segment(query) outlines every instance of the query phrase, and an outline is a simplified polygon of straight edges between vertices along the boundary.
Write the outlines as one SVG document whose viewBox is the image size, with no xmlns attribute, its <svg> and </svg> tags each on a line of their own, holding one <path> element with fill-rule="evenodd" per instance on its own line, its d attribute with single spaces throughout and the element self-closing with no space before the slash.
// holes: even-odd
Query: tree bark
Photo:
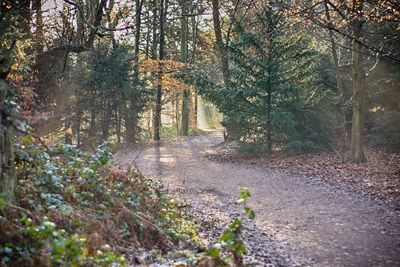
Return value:
<svg viewBox="0 0 400 267">
<path fill-rule="evenodd" d="M 156 102 L 154 118 L 154 130 L 153 139 L 157 141 L 161 140 L 160 139 L 161 117 L 162 101 L 162 77 L 163 73 L 162 66 L 162 61 L 164 58 L 165 33 L 164 30 L 165 19 L 165 15 L 164 4 L 165 0 L 161 0 L 160 3 L 160 22 L 159 26 L 160 28 L 159 49 L 160 71 L 158 74 L 158 81 L 156 98 Z"/>
<path fill-rule="evenodd" d="M 213 20 L 215 36 L 216 40 L 216 44 L 219 55 L 224 84 L 225 86 L 229 86 L 230 75 L 229 70 L 228 54 L 225 45 L 224 46 L 222 35 L 220 21 L 219 4 L 218 0 L 212 0 L 212 6 Z"/>
<path fill-rule="evenodd" d="M 69 119 L 65 121 L 65 144 L 73 145 L 72 144 L 72 139 L 73 135 L 72 124 L 70 120 Z"/>
<path fill-rule="evenodd" d="M 139 78 L 139 61 L 140 45 L 141 23 L 141 14 L 142 12 L 143 0 L 135 0 L 136 9 L 135 30 L 134 62 L 133 71 L 133 81 L 136 88 L 131 91 L 130 95 L 129 116 L 128 115 L 129 121 L 126 122 L 127 127 L 126 132 L 126 137 L 127 143 L 133 143 L 136 141 L 138 120 L 139 112 L 139 104 L 138 106 L 139 98 L 138 94 Z"/>
<path fill-rule="evenodd" d="M 188 13 L 188 0 L 181 0 L 181 8 L 182 12 L 181 17 L 181 63 L 187 63 L 188 59 L 188 17 L 187 19 Z M 187 137 L 189 128 L 189 116 L 190 118 L 189 99 L 190 93 L 188 89 L 183 90 L 182 105 L 182 115 L 181 130 L 180 134 Z"/>
<path fill-rule="evenodd" d="M 43 44 L 44 40 L 43 29 L 43 24 L 42 5 L 42 0 L 35 0 L 34 3 L 35 12 L 36 16 L 36 27 L 35 38 L 36 48 L 39 53 L 42 53 L 43 51 Z"/>
<path fill-rule="evenodd" d="M 117 107 L 114 112 L 115 114 L 115 126 L 117 139 L 117 143 L 120 144 L 121 142 L 121 115 L 118 107 Z"/>
<path fill-rule="evenodd" d="M 272 150 L 272 125 L 271 121 L 272 99 L 272 90 L 270 80 L 270 74 L 268 74 L 267 85 L 267 129 L 267 140 L 266 138 L 267 144 L 267 153 L 270 154 L 271 154 Z"/>
<path fill-rule="evenodd" d="M 15 197 L 14 192 L 16 181 L 16 177 L 14 159 L 12 148 L 11 129 L 11 122 L 12 118 L 10 114 L 11 113 L 4 104 L 5 101 L 9 93 L 9 88 L 6 79 L 13 63 L 11 55 L 16 43 L 14 40 L 9 50 L 4 50 L 0 54 L 0 196 L 4 197 L 6 203 L 11 203 L 15 202 Z M 0 37 L 4 37 L 1 31 L 0 33 Z"/>
<path fill-rule="evenodd" d="M 8 90 L 8 86 L 5 80 L 0 79 L 0 109 L 1 113 L 0 120 L 0 195 L 5 198 L 6 203 L 11 203 L 15 202 L 14 190 L 16 182 L 16 178 L 12 146 L 10 126 L 8 112 L 3 104 Z"/>
<path fill-rule="evenodd" d="M 352 130 L 350 154 L 351 160 L 356 163 L 360 163 L 365 161 L 365 157 L 363 147 L 363 133 L 364 115 L 365 81 L 365 73 L 363 65 L 361 38 L 362 34 L 361 32 L 363 24 L 362 16 L 363 2 L 355 1 L 355 17 L 352 21 L 352 27 L 354 38 L 352 41 L 352 65 L 353 87 L 353 113 Z"/>
<path fill-rule="evenodd" d="M 105 109 L 103 112 L 102 120 L 101 125 L 102 135 L 102 139 L 106 141 L 108 140 L 109 133 L 110 131 L 111 113 L 111 106 L 110 99 L 106 99 L 105 103 L 104 104 Z"/>
<path fill-rule="evenodd" d="M 198 121 L 197 123 L 198 111 L 198 95 L 196 89 L 194 92 L 194 105 L 193 118 L 193 122 L 194 128 L 197 128 L 197 125 Z"/>
<path fill-rule="evenodd" d="M 331 46 L 332 57 L 334 64 L 334 69 L 336 81 L 337 92 L 338 100 L 336 105 L 339 117 L 339 128 L 342 141 L 342 146 L 344 149 L 348 149 L 349 143 L 348 133 L 346 128 L 347 122 L 344 110 L 344 104 L 345 106 L 343 87 L 344 89 L 342 76 L 340 72 L 339 63 L 339 59 L 333 30 L 329 26 L 329 34 Z M 324 1 L 325 11 L 326 17 L 329 24 L 333 23 L 332 22 L 329 12 L 329 8 L 326 0 Z"/>
</svg>

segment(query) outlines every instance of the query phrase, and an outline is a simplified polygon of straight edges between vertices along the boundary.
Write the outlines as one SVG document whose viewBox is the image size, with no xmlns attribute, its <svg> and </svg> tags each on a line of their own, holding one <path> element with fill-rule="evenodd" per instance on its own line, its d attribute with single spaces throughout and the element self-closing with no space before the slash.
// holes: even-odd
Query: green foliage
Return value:
<svg viewBox="0 0 400 267">
<path fill-rule="evenodd" d="M 176 125 L 172 125 L 174 126 L 162 126 L 160 130 L 160 134 L 161 138 L 169 138 L 176 137 L 180 134 L 179 133 L 177 129 Z"/>
<path fill-rule="evenodd" d="M 228 225 L 227 228 L 220 237 L 217 243 L 208 248 L 208 255 L 213 258 L 217 266 L 225 266 L 229 265 L 228 262 L 232 261 L 223 256 L 227 254 L 233 257 L 233 261 L 236 265 L 238 261 L 243 265 L 242 259 L 242 255 L 246 253 L 246 247 L 242 239 L 241 235 L 241 231 L 243 223 L 240 219 L 236 218 Z M 243 213 L 251 220 L 255 219 L 256 214 L 255 214 L 254 210 L 247 206 L 247 202 L 251 197 L 251 192 L 246 188 L 242 188 L 240 192 L 240 196 L 237 202 L 243 206 Z"/>
<path fill-rule="evenodd" d="M 3 265 L 15 261 L 23 262 L 24 258 L 26 259 L 40 257 L 48 258 L 49 262 L 52 266 L 110 266 L 108 265 L 119 266 L 123 265 L 127 262 L 123 257 L 109 251 L 109 246 L 96 247 L 94 251 L 86 242 L 86 239 L 75 234 L 68 235 L 65 230 L 57 229 L 56 225 L 45 216 L 38 224 L 34 224 L 30 218 L 22 216 L 21 221 L 22 227 L 18 230 L 23 237 L 10 243 L 0 244 L 0 260 Z"/>
<path fill-rule="evenodd" d="M 44 205 L 35 208 L 42 208 L 46 210 L 61 210 L 68 213 L 72 211 L 72 207 L 65 200 L 63 195 L 65 191 L 71 193 L 71 197 L 82 205 L 91 206 L 87 198 L 103 190 L 106 185 L 101 182 L 105 179 L 98 173 L 111 160 L 111 156 L 108 151 L 107 145 L 103 144 L 98 147 L 95 154 L 91 155 L 80 151 L 73 145 L 61 144 L 53 146 L 48 148 L 35 144 L 30 136 L 26 135 L 21 138 L 21 143 L 15 144 L 15 161 L 19 176 L 20 182 L 25 183 L 33 182 L 35 186 L 40 188 L 40 196 Z M 74 194 L 74 181 L 80 184 L 84 183 L 88 190 L 93 186 L 98 186 L 94 192 L 83 192 L 80 194 Z M 30 201 L 33 209 L 34 204 L 31 197 Z"/>
<path fill-rule="evenodd" d="M 239 150 L 246 154 L 253 152 L 257 154 L 270 153 L 269 147 L 285 149 L 291 153 L 311 152 L 329 147 L 331 141 L 329 138 L 333 120 L 330 112 L 333 93 L 324 86 L 323 80 L 326 75 L 326 61 L 330 62 L 327 56 L 312 49 L 310 38 L 305 33 L 289 33 L 283 30 L 288 24 L 277 10 L 266 4 L 261 15 L 248 16 L 246 24 L 257 25 L 255 29 L 248 29 L 240 23 L 236 25 L 237 38 L 233 39 L 229 48 L 231 63 L 231 80 L 228 86 L 217 86 L 207 82 L 194 81 L 200 87 L 199 92 L 208 100 L 214 103 L 224 115 L 222 124 L 227 130 L 229 137 L 241 141 Z M 265 39 L 259 36 L 267 36 Z"/>
<path fill-rule="evenodd" d="M 135 57 L 131 48 L 126 42 L 120 40 L 111 45 L 107 42 L 99 41 L 94 50 L 89 52 L 71 56 L 71 65 L 68 72 L 71 74 L 70 80 L 74 85 L 73 99 L 71 97 L 71 105 L 75 107 L 77 114 L 72 121 L 74 132 L 80 131 L 82 134 L 81 139 L 94 138 L 97 140 L 107 140 L 117 134 L 121 137 L 125 123 L 126 134 L 134 139 L 140 136 L 141 130 L 139 126 L 140 114 L 143 111 L 151 97 L 151 89 L 145 80 L 135 81 L 131 75 L 133 70 L 132 60 Z M 115 119 L 121 124 L 118 126 L 112 123 Z M 86 120 L 91 121 L 90 125 L 81 122 Z M 136 124 L 136 127 L 128 128 Z"/>
<path fill-rule="evenodd" d="M 85 247 L 75 234 L 79 229 L 80 233 L 91 233 L 99 231 L 99 235 L 109 235 L 108 239 L 116 245 L 125 239 L 127 243 L 138 242 L 147 247 L 168 246 L 172 243 L 184 242 L 198 247 L 202 246 L 201 241 L 197 233 L 196 225 L 179 202 L 163 193 L 162 185 L 131 171 L 124 171 L 110 164 L 112 158 L 106 143 L 99 146 L 94 154 L 83 152 L 72 145 L 65 145 L 61 144 L 49 147 L 38 144 L 29 136 L 24 136 L 15 147 L 16 163 L 19 184 L 18 195 L 21 204 L 25 209 L 57 219 L 55 223 L 63 225 L 67 234 L 60 239 L 47 241 L 50 235 L 48 227 L 38 236 L 25 235 L 21 241 L 27 248 L 31 247 L 36 248 L 43 243 L 50 244 L 52 251 L 59 249 L 59 254 L 51 254 L 52 261 L 58 257 L 64 262 L 86 261 Z M 104 253 L 92 257 L 100 266 L 101 261 L 108 262 L 114 256 Z M 32 226 L 27 233 L 34 233 L 37 226 Z M 66 255 L 67 251 L 74 252 L 72 256 Z"/>
<path fill-rule="evenodd" d="M 256 142 L 239 142 L 239 145 L 237 149 L 239 153 L 244 154 L 242 155 L 259 156 L 266 155 L 267 153 L 267 149 L 265 144 L 264 143 Z"/>
<path fill-rule="evenodd" d="M 383 112 L 379 111 L 373 114 L 372 120 L 373 126 L 371 131 L 368 136 L 368 138 L 372 144 L 382 146 L 391 151 L 400 151 L 400 124 L 398 123 L 400 120 L 400 111 L 387 111 Z"/>
<path fill-rule="evenodd" d="M 388 60 L 376 62 L 373 58 L 371 61 L 367 61 L 366 69 L 374 69 L 367 74 L 366 89 L 366 95 L 365 124 L 367 140 L 374 145 L 381 146 L 390 151 L 400 151 L 400 127 L 399 123 L 400 115 L 400 107 L 399 103 L 400 95 L 400 63 Z M 366 23 L 366 32 L 379 32 L 383 35 L 400 35 L 400 30 L 396 21 L 374 22 Z M 387 47 L 391 47 L 392 51 L 400 51 L 400 42 L 388 38 L 385 43 Z M 366 34 L 370 42 L 376 44 L 382 42 L 382 37 L 372 34 Z"/>
<path fill-rule="evenodd" d="M 200 130 L 202 129 L 194 128 L 189 128 L 188 135 L 191 136 L 197 136 L 205 133 L 203 132 L 205 131 Z"/>
<path fill-rule="evenodd" d="M 162 126 L 160 130 L 160 136 L 162 139 L 166 139 L 173 138 L 180 136 L 176 124 L 175 124 L 171 126 Z M 188 136 L 196 136 L 202 134 L 203 132 L 202 130 L 195 128 L 189 128 L 188 132 Z M 144 140 L 151 139 L 151 138 L 150 134 L 146 133 L 142 133 L 141 138 L 142 139 Z"/>
<path fill-rule="evenodd" d="M 0 194 L 0 210 L 3 210 L 6 206 L 7 202 L 6 204 L 6 200 L 4 196 Z"/>
</svg>

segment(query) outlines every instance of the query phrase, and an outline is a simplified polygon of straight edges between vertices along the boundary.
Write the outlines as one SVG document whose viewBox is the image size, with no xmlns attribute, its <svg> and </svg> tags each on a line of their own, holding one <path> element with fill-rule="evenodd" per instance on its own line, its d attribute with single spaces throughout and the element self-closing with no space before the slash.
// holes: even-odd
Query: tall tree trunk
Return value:
<svg viewBox="0 0 400 267">
<path fill-rule="evenodd" d="M 197 120 L 198 114 L 198 97 L 197 90 L 195 90 L 194 95 L 194 112 L 193 116 L 194 120 L 193 118 L 194 123 L 193 121 L 194 128 L 197 128 L 197 124 L 198 124 Z"/>
<path fill-rule="evenodd" d="M 0 54 L 0 193 L 5 199 L 6 203 L 13 203 L 15 199 L 14 191 L 16 182 L 16 178 L 12 146 L 10 118 L 10 112 L 4 103 L 10 91 L 6 79 L 13 63 L 12 54 L 16 41 L 14 41 L 8 50 L 3 50 Z M 0 30 L 0 37 L 3 38 L 3 31 Z M 7 21 L 5 23 L 7 26 Z"/>
<path fill-rule="evenodd" d="M 179 103 L 179 96 L 180 96 L 179 92 L 175 92 L 175 101 L 176 105 L 175 110 L 175 114 L 176 128 L 178 134 L 180 130 L 180 120 Z"/>
<path fill-rule="evenodd" d="M 31 10 L 31 0 L 22 0 L 24 1 L 20 1 L 20 8 L 18 21 L 19 25 L 18 26 L 23 34 L 24 34 L 23 39 L 27 39 L 30 38 L 31 30 L 32 15 Z"/>
<path fill-rule="evenodd" d="M 137 131 L 138 117 L 139 107 L 138 103 L 139 99 L 138 91 L 139 83 L 139 61 L 140 45 L 141 23 L 141 17 L 143 2 L 143 0 L 135 0 L 136 9 L 135 30 L 135 41 L 134 52 L 135 56 L 134 58 L 133 77 L 134 85 L 136 88 L 131 91 L 130 95 L 130 99 L 129 122 L 127 122 L 127 128 L 126 135 L 127 143 L 133 143 L 136 141 Z"/>
<path fill-rule="evenodd" d="M 156 98 L 156 102 L 154 118 L 154 130 L 153 139 L 157 141 L 160 140 L 161 117 L 162 103 L 162 76 L 163 72 L 162 67 L 163 64 L 162 61 L 164 58 L 165 33 L 164 31 L 165 17 L 165 9 L 164 11 L 165 3 L 164 5 L 165 0 L 161 0 L 160 3 L 160 17 L 159 21 L 160 21 L 159 27 L 160 27 L 159 50 L 160 70 L 158 74 L 158 81 Z"/>
<path fill-rule="evenodd" d="M 101 129 L 102 131 L 102 139 L 106 141 L 108 140 L 109 133 L 110 129 L 111 113 L 111 106 L 110 99 L 106 99 L 106 102 L 108 103 L 104 103 L 104 105 L 106 108 L 103 112 Z"/>
<path fill-rule="evenodd" d="M 43 52 L 43 44 L 44 40 L 43 29 L 43 25 L 42 6 L 42 0 L 34 0 L 34 4 L 36 19 L 36 27 L 35 38 L 36 48 L 39 53 Z"/>
<path fill-rule="evenodd" d="M 65 122 L 65 144 L 73 145 L 72 144 L 72 139 L 73 135 L 72 124 L 70 120 L 71 119 L 67 119 Z"/>
<path fill-rule="evenodd" d="M 220 17 L 219 8 L 219 4 L 218 0 L 212 0 L 212 6 L 213 20 L 216 43 L 217 48 L 220 58 L 221 69 L 222 71 L 224 83 L 225 86 L 229 86 L 230 75 L 229 70 L 228 56 L 226 48 L 223 42 L 222 34 L 221 30 Z"/>
<path fill-rule="evenodd" d="M 77 145 L 80 146 L 81 142 L 81 126 L 83 113 L 80 108 L 79 106 L 78 108 L 76 118 L 74 129 L 75 127 L 75 129 L 77 141 Z"/>
<path fill-rule="evenodd" d="M 346 128 L 347 122 L 344 110 L 344 104 L 345 106 L 343 87 L 344 89 L 342 76 L 340 72 L 339 63 L 339 59 L 333 30 L 329 28 L 329 35 L 330 39 L 332 56 L 334 64 L 334 70 L 336 79 L 336 83 L 338 100 L 336 104 L 339 117 L 339 126 L 340 134 L 342 141 L 342 146 L 344 149 L 348 149 L 349 143 L 348 133 Z M 330 18 L 329 8 L 326 0 L 324 2 L 325 12 L 328 23 L 332 23 L 331 16 Z"/>
<path fill-rule="evenodd" d="M 89 138 L 94 138 L 96 135 L 96 109 L 93 104 L 94 104 L 92 100 L 91 111 L 90 124 L 89 129 L 89 133 L 88 131 Z"/>
<path fill-rule="evenodd" d="M 196 18 L 196 16 L 192 16 L 191 20 L 192 26 L 192 33 L 193 37 L 192 44 L 193 42 L 192 49 L 192 55 L 190 61 L 191 64 L 194 64 L 196 61 L 197 42 L 198 36 L 198 24 Z M 192 122 L 193 127 L 196 128 L 197 128 L 197 90 L 194 90 L 193 93 L 194 100 L 193 103 Z M 192 12 L 193 14 L 193 9 Z"/>
<path fill-rule="evenodd" d="M 14 190 L 16 182 L 16 178 L 12 148 L 10 125 L 8 115 L 4 115 L 9 113 L 8 112 L 3 104 L 5 98 L 8 91 L 8 85 L 4 79 L 0 79 L 0 109 L 1 113 L 0 120 L 0 193 L 5 199 L 6 203 L 12 203 L 15 201 Z M 0 65 L 0 66 L 3 71 L 3 64 Z"/>
<path fill-rule="evenodd" d="M 151 58 L 152 60 L 156 60 L 157 58 L 157 45 L 158 47 L 157 31 L 158 15 L 157 0 L 153 0 L 152 3 L 153 7 L 152 14 L 153 12 L 152 25 L 152 39 L 151 54 Z"/>
<path fill-rule="evenodd" d="M 350 157 L 353 162 L 358 163 L 366 161 L 363 148 L 363 135 L 364 113 L 365 77 L 365 72 L 363 66 L 362 49 L 361 40 L 363 21 L 361 17 L 362 16 L 363 2 L 355 1 L 354 7 L 355 17 L 352 21 L 353 38 L 352 43 L 352 64 L 353 86 L 353 112 L 352 131 L 351 142 Z"/>
<path fill-rule="evenodd" d="M 187 19 L 188 13 L 188 0 L 180 0 L 182 13 L 181 16 L 181 63 L 187 63 L 188 59 L 188 17 Z M 187 137 L 189 128 L 189 114 L 190 116 L 189 99 L 190 93 L 188 89 L 183 90 L 182 105 L 182 117 L 181 130 L 180 134 Z"/>
<path fill-rule="evenodd" d="M 116 131 L 117 141 L 118 144 L 121 143 L 121 115 L 119 111 L 119 108 L 117 107 L 114 112 L 115 114 L 115 127 Z"/>
<path fill-rule="evenodd" d="M 268 75 L 267 84 L 267 127 L 267 140 L 266 138 L 267 144 L 267 153 L 270 154 L 271 154 L 272 150 L 272 129 L 271 118 L 272 102 L 271 104 L 272 98 L 272 90 L 270 81 L 270 77 Z"/>
</svg>

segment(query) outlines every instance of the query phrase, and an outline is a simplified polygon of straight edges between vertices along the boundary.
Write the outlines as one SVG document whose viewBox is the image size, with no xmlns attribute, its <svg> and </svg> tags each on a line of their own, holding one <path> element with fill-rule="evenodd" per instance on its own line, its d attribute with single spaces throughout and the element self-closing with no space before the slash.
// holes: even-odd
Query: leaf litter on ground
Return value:
<svg viewBox="0 0 400 267">
<path fill-rule="evenodd" d="M 391 153 L 374 147 L 368 146 L 365 148 L 366 162 L 357 164 L 351 162 L 348 158 L 348 154 L 339 149 L 311 154 L 301 155 L 286 155 L 282 153 L 277 153 L 270 156 L 260 157 L 244 155 L 239 154 L 236 149 L 237 145 L 233 142 L 225 142 L 207 151 L 205 157 L 213 160 L 222 161 L 241 162 L 254 165 L 275 171 L 297 176 L 314 181 L 322 181 L 337 188 L 355 191 L 372 199 L 385 203 L 400 213 L 400 153 Z"/>
</svg>

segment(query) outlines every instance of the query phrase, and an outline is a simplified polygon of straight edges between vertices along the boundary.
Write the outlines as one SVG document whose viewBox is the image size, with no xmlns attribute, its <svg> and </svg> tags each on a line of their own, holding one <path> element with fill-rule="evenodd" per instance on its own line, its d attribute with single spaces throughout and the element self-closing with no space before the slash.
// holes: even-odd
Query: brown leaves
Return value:
<svg viewBox="0 0 400 267">
<path fill-rule="evenodd" d="M 274 155 L 266 158 L 246 158 L 237 154 L 233 146 L 221 147 L 219 151 L 207 156 L 219 160 L 243 161 L 292 175 L 303 177 L 306 179 L 317 179 L 322 180 L 329 184 L 342 188 L 347 186 L 357 191 L 383 201 L 389 202 L 400 209 L 400 154 L 396 153 L 389 153 L 376 148 L 368 147 L 364 150 L 368 161 L 360 164 L 351 163 L 348 159 L 346 154 L 341 151 L 337 150 L 315 154 L 295 156 Z"/>
<path fill-rule="evenodd" d="M 140 64 L 140 68 L 145 71 L 150 72 L 157 73 L 155 72 L 172 73 L 176 73 L 187 67 L 187 64 L 172 60 L 147 60 Z"/>
<path fill-rule="evenodd" d="M 140 68 L 144 71 L 153 73 L 158 74 L 152 81 L 153 85 L 156 86 L 162 85 L 161 86 L 164 90 L 171 91 L 181 91 L 185 89 L 189 89 L 191 88 L 190 84 L 189 86 L 172 76 L 187 70 L 190 66 L 186 64 L 176 61 L 170 60 L 148 60 L 140 64 Z"/>
</svg>

